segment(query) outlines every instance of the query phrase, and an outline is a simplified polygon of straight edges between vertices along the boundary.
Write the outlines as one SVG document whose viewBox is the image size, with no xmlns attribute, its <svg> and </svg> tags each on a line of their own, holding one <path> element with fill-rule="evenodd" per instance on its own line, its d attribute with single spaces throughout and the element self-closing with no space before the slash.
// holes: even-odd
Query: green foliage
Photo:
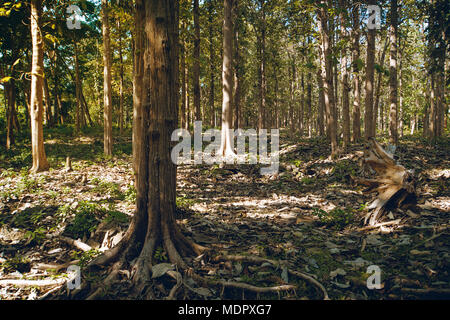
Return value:
<svg viewBox="0 0 450 320">
<path fill-rule="evenodd" d="M 185 197 L 176 197 L 176 207 L 180 209 L 187 210 L 188 210 L 190 206 L 194 204 L 196 202 L 192 199 L 189 199 Z"/>
<path fill-rule="evenodd" d="M 124 200 L 128 201 L 130 203 L 135 203 L 137 194 L 135 187 L 133 185 L 129 185 L 127 189 L 124 193 Z"/>
<path fill-rule="evenodd" d="M 74 220 L 64 229 L 64 234 L 70 237 L 75 239 L 82 238 L 85 236 L 87 236 L 96 229 L 100 221 L 97 216 L 104 214 L 105 210 L 96 204 L 85 201 L 82 201 L 76 211 Z"/>
<path fill-rule="evenodd" d="M 355 176 L 357 171 L 357 164 L 354 163 L 348 160 L 342 160 L 344 161 L 337 162 L 333 170 L 333 175 L 336 181 L 343 182 L 350 178 L 350 176 Z"/>
<path fill-rule="evenodd" d="M 79 260 L 78 265 L 82 268 L 86 267 L 90 261 L 91 261 L 101 254 L 102 253 L 98 250 L 96 249 L 92 249 L 85 252 L 83 251 L 72 251 L 71 254 L 71 258 L 74 260 Z"/>
<path fill-rule="evenodd" d="M 314 208 L 312 214 L 318 217 L 320 222 L 325 224 L 330 227 L 338 230 L 342 230 L 348 225 L 355 221 L 355 211 L 350 208 L 345 208 L 343 209 L 339 208 L 335 208 L 328 212 L 322 209 Z"/>
<path fill-rule="evenodd" d="M 156 261 L 156 262 L 160 263 L 168 261 L 168 259 L 165 251 L 164 248 L 160 247 L 159 247 L 155 250 L 154 254 L 154 258 Z"/>
<path fill-rule="evenodd" d="M 91 191 L 103 194 L 107 194 L 111 196 L 112 198 L 122 200 L 126 197 L 125 196 L 120 190 L 119 185 L 113 182 L 106 181 L 102 181 L 97 178 L 93 178 L 92 182 L 97 185 Z"/>
<path fill-rule="evenodd" d="M 19 255 L 16 255 L 16 256 L 10 259 L 8 259 L 0 265 L 2 268 L 4 273 L 11 273 L 17 271 L 21 273 L 22 273 L 30 271 L 31 265 L 29 260 Z"/>
<path fill-rule="evenodd" d="M 31 245 L 40 245 L 44 241 L 46 237 L 45 236 L 47 232 L 47 230 L 41 227 L 28 231 L 25 233 L 25 235 L 27 239 L 27 243 Z"/>
<path fill-rule="evenodd" d="M 129 220 L 129 218 L 125 213 L 118 211 L 113 211 L 115 210 L 111 211 L 108 211 L 105 220 L 106 223 L 119 224 L 119 225 L 123 224 L 127 224 Z"/>
</svg>

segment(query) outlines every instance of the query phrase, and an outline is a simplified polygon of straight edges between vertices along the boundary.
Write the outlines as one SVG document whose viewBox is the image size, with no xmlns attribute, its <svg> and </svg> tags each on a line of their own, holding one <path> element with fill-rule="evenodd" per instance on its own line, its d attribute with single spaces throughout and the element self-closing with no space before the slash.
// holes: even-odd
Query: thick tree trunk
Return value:
<svg viewBox="0 0 450 320">
<path fill-rule="evenodd" d="M 187 128 L 186 119 L 186 109 L 187 98 L 186 73 L 186 68 L 185 47 L 185 43 L 183 39 L 180 43 L 180 52 L 181 60 L 180 64 L 181 72 L 181 98 L 180 119 L 180 124 L 181 128 Z M 184 28 L 184 23 L 183 26 Z"/>
<path fill-rule="evenodd" d="M 44 76 L 43 53 L 43 40 L 41 35 L 39 23 L 40 23 L 42 8 L 42 4 L 40 0 L 31 0 L 31 32 L 33 52 L 32 57 L 31 84 L 30 110 L 31 126 L 32 153 L 33 159 L 33 165 L 30 171 L 35 173 L 37 172 L 49 170 L 49 165 L 45 154 L 43 134 L 43 102 L 43 80 Z"/>
<path fill-rule="evenodd" d="M 119 77 L 120 77 L 119 82 L 119 126 L 120 134 L 123 134 L 124 122 L 124 91 L 123 93 L 124 87 L 124 65 L 123 61 L 122 44 L 122 40 L 121 29 L 120 20 L 116 23 L 118 24 L 119 40 L 119 51 L 118 49 L 119 55 L 120 66 Z"/>
<path fill-rule="evenodd" d="M 202 121 L 201 115 L 200 94 L 200 33 L 199 10 L 199 0 L 193 0 L 194 25 L 194 54 L 193 59 L 194 57 L 193 74 L 193 93 L 195 113 L 195 121 Z"/>
<path fill-rule="evenodd" d="M 398 114 L 398 94 L 397 71 L 397 26 L 398 22 L 397 5 L 397 0 L 391 0 L 391 21 L 389 30 L 390 34 L 390 96 L 389 129 L 389 143 L 392 145 L 398 145 L 398 135 L 397 120 Z"/>
<path fill-rule="evenodd" d="M 104 151 L 105 155 L 112 155 L 113 142 L 112 135 L 112 99 L 111 76 L 111 59 L 110 40 L 109 19 L 108 15 L 109 9 L 107 0 L 102 0 L 102 24 L 103 46 L 104 80 Z"/>
<path fill-rule="evenodd" d="M 238 0 L 233 0 L 233 7 L 234 15 L 236 23 L 234 33 L 234 83 L 233 87 L 234 91 L 233 98 L 234 96 L 234 104 L 233 102 L 234 110 L 234 126 L 233 124 L 234 129 L 239 129 L 241 124 L 240 122 L 241 112 L 240 108 L 241 90 L 241 66 L 240 53 L 239 40 L 240 42 L 239 35 L 239 29 L 237 23 L 238 23 L 239 15 L 238 7 L 239 5 Z"/>
<path fill-rule="evenodd" d="M 359 17 L 359 6 L 355 4 L 352 11 L 353 13 L 353 46 L 352 51 L 353 77 L 353 121 L 352 126 L 353 130 L 352 139 L 353 142 L 357 142 L 361 138 L 360 107 L 360 103 L 361 99 L 360 95 L 361 89 L 361 85 L 359 73 L 359 67 L 358 62 L 360 58 L 360 46 L 359 42 L 360 40 Z"/>
</svg>

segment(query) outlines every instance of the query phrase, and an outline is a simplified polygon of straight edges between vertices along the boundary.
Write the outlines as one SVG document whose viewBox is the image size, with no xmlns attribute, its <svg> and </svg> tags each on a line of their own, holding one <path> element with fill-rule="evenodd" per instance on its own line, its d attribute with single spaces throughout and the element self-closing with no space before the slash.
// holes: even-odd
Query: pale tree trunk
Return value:
<svg viewBox="0 0 450 320">
<path fill-rule="evenodd" d="M 321 0 L 321 8 L 319 8 L 319 32 L 321 36 L 322 46 L 322 60 L 321 58 L 323 87 L 325 107 L 327 118 L 327 122 L 328 132 L 331 143 L 331 157 L 333 158 L 337 156 L 338 150 L 338 144 L 337 133 L 335 105 L 333 83 L 331 48 L 328 25 L 327 1 Z"/>
<path fill-rule="evenodd" d="M 343 147 L 345 151 L 350 143 L 350 122 L 349 99 L 350 88 L 349 83 L 349 76 L 347 67 L 348 61 L 347 52 L 347 48 L 345 45 L 341 53 L 342 55 L 341 65 L 342 71 L 342 108 L 343 130 Z M 348 41 L 349 36 L 346 28 L 346 24 L 347 18 L 345 13 L 349 3 L 345 0 L 340 0 L 341 11 L 340 16 L 341 31 L 341 35 L 344 41 Z"/>
<path fill-rule="evenodd" d="M 213 39 L 214 41 L 213 26 L 213 1 L 209 0 L 208 5 L 208 21 L 209 35 L 208 33 L 209 39 L 209 56 L 210 74 L 209 97 L 209 104 L 211 112 L 210 117 L 210 124 L 213 128 L 215 125 L 215 116 L 216 112 L 215 103 L 215 71 L 216 73 L 214 60 L 215 60 L 214 50 L 214 46 Z"/>
<path fill-rule="evenodd" d="M 103 51 L 104 74 L 104 151 L 105 155 L 112 155 L 113 142 L 112 135 L 112 99 L 111 76 L 111 61 L 110 38 L 109 21 L 108 15 L 109 9 L 107 0 L 102 0 L 102 23 L 103 45 L 104 53 Z"/>
<path fill-rule="evenodd" d="M 312 136 L 312 74 L 308 71 L 307 78 L 307 91 L 306 98 L 307 116 L 308 137 L 309 138 L 313 137 Z"/>
<path fill-rule="evenodd" d="M 119 50 L 120 72 L 119 77 L 120 75 L 119 84 L 119 126 L 120 134 L 123 134 L 124 122 L 124 94 L 123 90 L 124 82 L 124 67 L 122 49 L 122 44 L 121 25 L 119 20 L 117 23 L 118 27 L 119 37 Z"/>
<path fill-rule="evenodd" d="M 31 83 L 30 111 L 31 125 L 32 154 L 33 158 L 33 165 L 30 172 L 36 173 L 37 172 L 49 170 L 49 164 L 47 160 L 44 147 L 43 130 L 43 102 L 43 80 L 44 76 L 43 53 L 43 41 L 40 29 L 40 23 L 42 8 L 42 4 L 40 0 L 31 0 L 31 32 L 33 53 L 32 58 Z"/>
<path fill-rule="evenodd" d="M 390 34 L 390 96 L 389 129 L 389 143 L 392 145 L 397 145 L 398 143 L 397 116 L 398 118 L 398 94 L 397 71 L 397 27 L 398 21 L 397 4 L 397 0 L 391 0 L 391 22 L 389 30 Z"/>
<path fill-rule="evenodd" d="M 375 53 L 376 29 L 369 29 L 367 33 L 367 51 L 366 70 L 365 93 L 365 114 L 364 118 L 365 138 L 368 139 L 375 136 L 373 125 L 373 111 L 374 89 L 374 73 Z M 377 1 L 370 0 L 369 4 L 375 5 Z"/>
<path fill-rule="evenodd" d="M 81 99 L 81 86 L 79 74 L 79 67 L 78 54 L 77 45 L 75 41 L 74 42 L 74 53 L 75 71 L 75 75 L 76 97 L 76 116 L 75 120 L 76 124 L 76 132 L 78 133 L 80 129 L 81 125 L 82 102 Z"/>
<path fill-rule="evenodd" d="M 375 133 L 377 130 L 378 116 L 379 110 L 379 106 L 380 96 L 383 79 L 383 74 L 382 72 L 378 72 L 375 93 L 374 114 L 374 121 L 373 119 Z M 385 42 L 381 55 L 379 59 L 379 64 L 381 68 L 384 68 L 385 54 L 389 43 L 388 39 L 390 38 L 387 35 Z M 380 118 L 382 118 L 382 113 L 380 113 Z"/>
<path fill-rule="evenodd" d="M 45 112 L 46 124 L 49 126 L 51 126 L 52 122 L 52 118 L 51 101 L 48 84 L 47 77 L 44 77 L 43 89 L 44 91 L 43 92 L 45 104 Z"/>
<path fill-rule="evenodd" d="M 199 10 L 199 0 L 193 0 L 194 24 L 194 57 L 193 55 L 194 60 L 193 71 L 193 93 L 195 113 L 195 121 L 202 121 L 201 116 L 200 93 L 200 33 Z"/>
<path fill-rule="evenodd" d="M 233 143 L 231 132 L 232 125 L 231 121 L 232 117 L 232 89 L 233 85 L 232 70 L 232 58 L 233 54 L 232 49 L 233 29 L 232 18 L 232 10 L 233 0 L 224 0 L 224 13 L 223 36 L 223 50 L 222 85 L 223 92 L 222 111 L 222 124 L 221 145 L 218 154 L 225 157 L 234 156 Z"/>
<path fill-rule="evenodd" d="M 181 99 L 180 118 L 180 122 L 181 128 L 187 128 L 186 121 L 186 108 L 187 98 L 186 93 L 187 95 L 186 89 L 187 91 L 186 82 L 186 72 L 185 43 L 183 39 L 180 43 L 180 57 L 181 79 Z M 184 25 L 183 23 L 183 27 L 184 29 Z"/>
<path fill-rule="evenodd" d="M 319 88 L 318 93 L 318 119 L 317 117 L 318 131 L 319 135 L 322 136 L 325 134 L 324 123 L 324 107 L 325 101 L 324 94 L 323 81 L 321 72 L 320 68 L 317 73 L 317 77 L 318 87 Z"/>
<path fill-rule="evenodd" d="M 357 63 L 360 57 L 360 45 L 359 43 L 360 39 L 359 16 L 359 6 L 355 5 L 354 6 L 352 11 L 353 15 L 353 40 L 352 56 L 353 72 L 353 119 L 352 126 L 353 130 L 352 139 L 353 142 L 357 142 L 361 137 L 361 126 L 360 119 L 361 115 L 360 108 L 360 99 L 361 85 L 359 73 L 359 67 Z"/>
<path fill-rule="evenodd" d="M 234 57 L 235 55 L 234 62 L 234 95 L 233 93 L 234 101 L 233 105 L 234 107 L 234 126 L 233 124 L 234 129 L 239 129 L 241 124 L 240 123 L 241 112 L 240 108 L 241 88 L 241 67 L 239 41 L 240 41 L 239 37 L 239 33 L 238 22 L 240 17 L 239 14 L 239 5 L 238 0 L 233 0 L 233 7 L 234 15 L 236 23 L 234 33 Z"/>
<path fill-rule="evenodd" d="M 291 63 L 291 67 L 289 69 L 289 79 L 290 83 L 289 88 L 290 92 L 289 107 L 289 124 L 290 132 L 292 135 L 295 131 L 294 111 L 294 107 L 296 103 L 295 87 L 296 69 L 295 63 L 295 59 L 296 58 L 292 57 Z"/>
<path fill-rule="evenodd" d="M 258 129 L 262 130 L 265 126 L 266 122 L 265 112 L 266 112 L 266 93 L 265 64 L 265 49 L 266 33 L 265 4 L 265 0 L 260 0 L 261 12 L 261 21 L 260 50 L 260 77 L 259 82 L 260 80 L 260 98 L 258 118 Z"/>
<path fill-rule="evenodd" d="M 16 92 L 15 81 L 16 80 L 12 79 L 8 82 L 3 84 L 5 89 L 5 96 L 8 103 L 7 106 L 7 127 L 6 144 L 6 148 L 8 151 L 15 142 L 14 135 L 14 118 L 15 112 L 16 96 Z"/>
</svg>

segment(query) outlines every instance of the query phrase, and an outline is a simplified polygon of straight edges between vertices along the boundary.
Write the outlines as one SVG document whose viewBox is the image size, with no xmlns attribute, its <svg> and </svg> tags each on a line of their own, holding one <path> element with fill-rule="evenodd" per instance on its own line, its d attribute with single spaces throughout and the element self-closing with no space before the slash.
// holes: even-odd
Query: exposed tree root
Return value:
<svg viewBox="0 0 450 320">
<path fill-rule="evenodd" d="M 369 210 L 364 218 L 364 225 L 368 222 L 370 226 L 376 225 L 385 212 L 394 208 L 411 206 L 415 204 L 417 196 L 416 197 L 415 181 L 412 173 L 407 170 L 402 166 L 396 163 L 392 156 L 384 150 L 378 142 L 372 137 L 368 142 L 364 153 L 363 166 L 363 171 L 374 171 L 377 175 L 376 179 L 354 178 L 355 181 L 368 187 L 365 192 L 370 193 L 378 193 L 377 197 L 368 207 Z"/>
<path fill-rule="evenodd" d="M 260 264 L 266 262 L 276 266 L 280 266 L 283 262 L 252 256 L 227 255 L 221 255 L 214 258 L 215 261 L 230 261 L 245 262 L 255 264 Z M 309 282 L 319 288 L 323 294 L 323 300 L 329 300 L 329 298 L 326 289 L 315 279 L 311 276 L 301 272 L 295 271 L 288 269 L 288 273 L 292 275 L 303 279 Z"/>
</svg>

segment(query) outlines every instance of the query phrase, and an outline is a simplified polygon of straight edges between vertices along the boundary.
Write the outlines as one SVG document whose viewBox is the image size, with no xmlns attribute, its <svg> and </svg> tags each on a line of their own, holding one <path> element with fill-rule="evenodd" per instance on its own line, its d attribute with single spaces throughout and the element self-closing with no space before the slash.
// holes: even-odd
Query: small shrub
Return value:
<svg viewBox="0 0 450 320">
<path fill-rule="evenodd" d="M 104 213 L 104 209 L 99 206 L 99 205 L 85 201 L 81 202 L 75 214 L 75 218 L 65 229 L 64 233 L 70 237 L 75 239 L 82 238 L 86 236 L 89 236 L 91 232 L 95 231 L 100 221 L 96 216 Z"/>
<path fill-rule="evenodd" d="M 353 209 L 349 209 L 347 208 L 343 209 L 339 208 L 335 208 L 328 212 L 322 209 L 314 208 L 313 211 L 313 215 L 317 216 L 320 222 L 325 224 L 335 229 L 342 230 L 348 225 L 355 221 L 355 213 Z"/>
</svg>

